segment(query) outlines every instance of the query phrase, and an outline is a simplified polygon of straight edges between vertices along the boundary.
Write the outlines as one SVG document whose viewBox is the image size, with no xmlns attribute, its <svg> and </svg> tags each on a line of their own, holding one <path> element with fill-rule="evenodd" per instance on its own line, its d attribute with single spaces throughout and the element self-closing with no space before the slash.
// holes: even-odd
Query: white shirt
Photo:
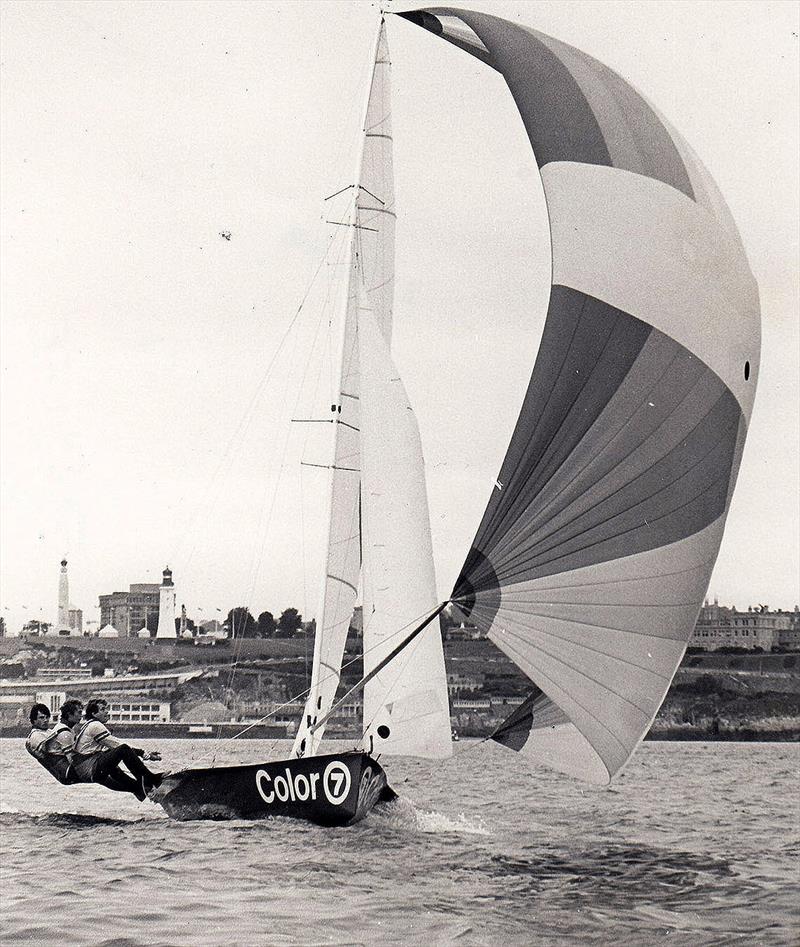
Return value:
<svg viewBox="0 0 800 947">
<path fill-rule="evenodd" d="M 77 735 L 74 747 L 75 752 L 83 756 L 93 755 L 121 745 L 121 741 L 113 737 L 105 725 L 100 720 L 92 720 L 85 724 L 81 724 L 75 731 Z"/>
<path fill-rule="evenodd" d="M 30 753 L 38 758 L 41 756 L 45 749 L 45 745 L 54 735 L 54 729 L 45 730 L 33 729 L 26 740 L 26 747 Z"/>
</svg>

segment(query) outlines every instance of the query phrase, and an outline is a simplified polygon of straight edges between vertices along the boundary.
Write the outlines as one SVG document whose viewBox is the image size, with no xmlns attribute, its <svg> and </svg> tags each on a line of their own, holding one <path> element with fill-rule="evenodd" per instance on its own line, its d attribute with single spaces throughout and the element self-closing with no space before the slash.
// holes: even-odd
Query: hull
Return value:
<svg viewBox="0 0 800 947">
<path fill-rule="evenodd" d="M 363 818 L 377 802 L 395 799 L 395 793 L 388 787 L 385 773 L 377 762 L 365 752 L 352 751 L 343 753 L 247 765 L 184 770 L 171 774 L 149 796 L 161 805 L 170 817 L 177 820 L 261 819 L 278 816 L 299 819 L 327 826 L 341 826 L 353 824 Z"/>
</svg>

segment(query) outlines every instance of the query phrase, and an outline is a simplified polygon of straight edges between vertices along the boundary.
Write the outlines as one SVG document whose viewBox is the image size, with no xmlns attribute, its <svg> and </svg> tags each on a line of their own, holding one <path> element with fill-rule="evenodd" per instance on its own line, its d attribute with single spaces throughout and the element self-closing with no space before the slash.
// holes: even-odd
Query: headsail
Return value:
<svg viewBox="0 0 800 947">
<path fill-rule="evenodd" d="M 380 24 L 363 123 L 363 139 L 352 197 L 349 282 L 341 348 L 341 366 L 337 396 L 332 408 L 334 424 L 333 462 L 330 474 L 329 525 L 323 586 L 318 610 L 311 686 L 292 752 L 292 756 L 315 754 L 324 728 L 309 732 L 312 725 L 329 711 L 338 688 L 344 647 L 356 600 L 361 562 L 360 509 L 360 398 L 357 332 L 359 309 L 365 299 L 385 332 L 390 333 L 394 263 L 394 196 L 391 134 L 389 57 L 384 24 Z"/>
<path fill-rule="evenodd" d="M 363 514 L 363 610 L 364 671 L 367 676 L 418 625 L 438 607 L 422 450 L 417 423 L 401 380 L 391 360 L 387 343 L 372 314 L 364 312 L 359 323 L 359 341 L 362 369 L 363 408 L 362 412 Z M 442 642 L 437 619 L 364 687 L 364 745 L 369 752 L 444 758 L 452 753 L 450 716 Z"/>
<path fill-rule="evenodd" d="M 683 654 L 716 560 L 753 403 L 760 349 L 758 292 L 733 221 L 711 178 L 686 143 L 637 91 L 603 64 L 558 40 L 488 15 L 452 8 L 399 14 L 471 53 L 504 75 L 519 110 L 541 172 L 552 235 L 553 287 L 540 351 L 498 481 L 452 597 L 538 687 L 528 706 L 508 722 L 514 746 L 553 766 L 594 781 L 605 782 L 624 765 L 654 718 Z"/>
</svg>

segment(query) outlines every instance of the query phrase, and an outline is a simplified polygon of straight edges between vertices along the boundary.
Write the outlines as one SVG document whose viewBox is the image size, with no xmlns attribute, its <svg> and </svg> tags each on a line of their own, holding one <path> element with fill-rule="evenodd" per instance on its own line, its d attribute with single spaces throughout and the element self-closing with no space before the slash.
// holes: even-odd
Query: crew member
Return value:
<svg viewBox="0 0 800 947">
<path fill-rule="evenodd" d="M 161 760 L 160 754 L 155 751 L 148 753 L 141 749 L 133 748 L 113 737 L 106 725 L 110 717 L 107 701 L 97 698 L 88 701 L 85 711 L 85 722 L 74 729 L 75 740 L 73 758 L 73 769 L 78 780 L 82 782 L 96 782 L 111 788 L 133 791 L 124 783 L 120 783 L 119 777 L 124 775 L 118 767 L 123 763 L 134 778 L 138 790 L 136 794 L 140 798 L 161 783 L 162 776 L 149 770 L 139 759 Z M 108 784 L 109 776 L 117 785 Z"/>
<path fill-rule="evenodd" d="M 37 702 L 32 706 L 29 717 L 33 728 L 25 743 L 27 751 L 56 779 L 65 786 L 77 781 L 71 769 L 69 756 L 60 738 L 66 732 L 68 741 L 71 746 L 72 738 L 70 726 L 62 722 L 51 729 L 51 715 L 48 706 Z"/>
</svg>

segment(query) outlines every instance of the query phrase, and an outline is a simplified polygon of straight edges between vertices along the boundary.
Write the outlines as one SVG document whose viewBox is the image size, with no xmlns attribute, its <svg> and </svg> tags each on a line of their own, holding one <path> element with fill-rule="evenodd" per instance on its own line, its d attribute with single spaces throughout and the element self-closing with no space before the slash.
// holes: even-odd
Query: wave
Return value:
<svg viewBox="0 0 800 947">
<path fill-rule="evenodd" d="M 15 810 L 3 809 L 0 813 L 0 827 L 10 827 L 24 824 L 58 828 L 88 828 L 102 825 L 113 826 L 126 826 L 150 820 L 142 816 L 127 818 L 98 816 L 80 813 L 32 813 Z"/>
</svg>

